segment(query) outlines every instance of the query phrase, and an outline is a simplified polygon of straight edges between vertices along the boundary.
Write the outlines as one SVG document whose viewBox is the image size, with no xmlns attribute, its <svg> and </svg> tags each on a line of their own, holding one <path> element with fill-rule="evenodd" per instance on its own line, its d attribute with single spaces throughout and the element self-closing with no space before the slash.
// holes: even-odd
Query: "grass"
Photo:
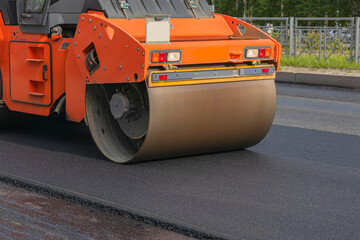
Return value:
<svg viewBox="0 0 360 240">
<path fill-rule="evenodd" d="M 360 70 L 360 63 L 356 64 L 355 62 L 350 62 L 343 56 L 331 56 L 330 58 L 326 60 L 322 58 L 323 59 L 317 59 L 315 56 L 303 55 L 297 58 L 291 57 L 286 55 L 282 55 L 281 61 L 281 65 L 284 66 L 302 67 L 306 67 L 315 69 L 322 68 L 344 69 L 356 70 Z"/>
</svg>

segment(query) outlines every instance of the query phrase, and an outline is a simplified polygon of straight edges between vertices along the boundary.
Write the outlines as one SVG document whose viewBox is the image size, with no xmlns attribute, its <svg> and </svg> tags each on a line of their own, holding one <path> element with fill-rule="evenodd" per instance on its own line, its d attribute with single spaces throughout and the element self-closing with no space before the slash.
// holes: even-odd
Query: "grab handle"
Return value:
<svg viewBox="0 0 360 240">
<path fill-rule="evenodd" d="M 42 73 L 42 77 L 44 81 L 45 81 L 49 80 L 45 77 L 45 74 L 48 69 L 48 65 L 46 64 L 44 65 L 43 66 Z"/>
</svg>

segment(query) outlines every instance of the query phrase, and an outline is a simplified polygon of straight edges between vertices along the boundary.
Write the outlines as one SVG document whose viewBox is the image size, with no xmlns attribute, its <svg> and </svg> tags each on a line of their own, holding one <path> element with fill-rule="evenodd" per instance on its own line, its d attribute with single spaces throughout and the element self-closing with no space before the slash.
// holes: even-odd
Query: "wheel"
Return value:
<svg viewBox="0 0 360 240">
<path fill-rule="evenodd" d="M 144 84 L 125 84 L 97 85 L 88 85 L 86 92 L 86 120 L 93 138 L 98 147 L 105 156 L 111 160 L 116 162 L 123 163 L 127 162 L 133 158 L 141 147 L 147 132 L 149 121 L 149 115 L 148 102 L 146 94 L 146 89 Z"/>
</svg>

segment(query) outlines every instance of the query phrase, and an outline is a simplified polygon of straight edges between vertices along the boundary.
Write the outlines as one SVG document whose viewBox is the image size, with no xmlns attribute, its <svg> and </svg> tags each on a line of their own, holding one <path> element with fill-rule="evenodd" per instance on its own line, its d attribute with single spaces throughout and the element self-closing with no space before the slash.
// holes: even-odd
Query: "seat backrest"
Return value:
<svg viewBox="0 0 360 240">
<path fill-rule="evenodd" d="M 0 10 L 2 14 L 4 21 L 6 25 L 18 25 L 17 17 L 17 13 L 16 0 L 4 0 L 0 1 Z"/>
</svg>

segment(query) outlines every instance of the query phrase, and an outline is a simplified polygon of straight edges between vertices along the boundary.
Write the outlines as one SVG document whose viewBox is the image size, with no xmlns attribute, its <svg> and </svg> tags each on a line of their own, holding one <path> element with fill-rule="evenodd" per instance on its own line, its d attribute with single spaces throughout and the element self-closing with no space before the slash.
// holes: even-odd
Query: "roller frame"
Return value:
<svg viewBox="0 0 360 240">
<path fill-rule="evenodd" d="M 3 101 L 10 110 L 45 116 L 49 116 L 54 110 L 59 111 L 60 104 L 66 97 L 66 115 L 68 120 L 76 122 L 86 120 L 96 143 L 105 156 L 114 161 L 124 163 L 234 149 L 242 149 L 255 145 L 263 139 L 270 128 L 275 114 L 276 96 L 273 68 L 279 70 L 281 45 L 265 33 L 246 23 L 234 18 L 218 14 L 199 19 L 195 18 L 171 18 L 170 44 L 146 44 L 146 18 L 129 19 L 112 17 L 106 17 L 103 12 L 88 11 L 70 16 L 61 20 L 74 24 L 74 15 L 80 16 L 73 38 L 60 35 L 52 35 L 46 30 L 52 28 L 48 22 L 42 26 L 10 25 L 0 17 L 0 42 Z M 110 84 L 141 84 L 146 87 L 150 108 L 149 127 L 144 139 L 132 140 L 120 133 L 120 128 L 110 131 L 115 138 L 111 141 L 104 139 L 105 145 L 97 134 L 103 134 L 95 113 L 90 106 L 98 106 L 103 111 L 109 111 L 108 98 L 99 103 L 92 103 L 90 91 Z M 181 60 L 168 66 L 162 63 L 153 63 L 149 62 L 151 52 L 181 50 Z M 244 54 L 246 47 L 260 48 L 265 46 L 272 49 L 271 56 L 267 59 L 245 59 Z M 85 55 L 93 48 L 99 57 L 99 67 L 90 71 L 85 65 Z M 169 81 L 153 81 L 152 74 L 169 74 Z M 117 121 L 109 114 L 104 120 L 111 126 Z M 271 68 L 268 74 L 255 72 L 263 67 Z M 245 35 L 237 28 L 239 23 L 248 30 Z M 199 73 L 200 77 L 186 77 L 191 71 Z M 19 70 L 25 67 L 23 71 L 14 71 L 11 66 L 18 65 Z M 49 19 L 57 15 L 51 8 Z M 31 54 L 29 49 L 33 47 L 38 53 Z M 46 58 L 41 56 L 41 49 L 45 49 Z M 218 77 L 208 76 L 214 73 L 220 73 Z M 16 50 L 15 44 L 20 45 L 22 50 Z M 38 74 L 30 69 L 40 70 Z M 123 149 L 121 154 L 115 149 Z M 29 80 L 31 89 L 27 90 Z M 20 77 L 22 81 L 17 81 L 16 77 Z M 27 101 L 18 101 L 24 97 Z"/>
</svg>

